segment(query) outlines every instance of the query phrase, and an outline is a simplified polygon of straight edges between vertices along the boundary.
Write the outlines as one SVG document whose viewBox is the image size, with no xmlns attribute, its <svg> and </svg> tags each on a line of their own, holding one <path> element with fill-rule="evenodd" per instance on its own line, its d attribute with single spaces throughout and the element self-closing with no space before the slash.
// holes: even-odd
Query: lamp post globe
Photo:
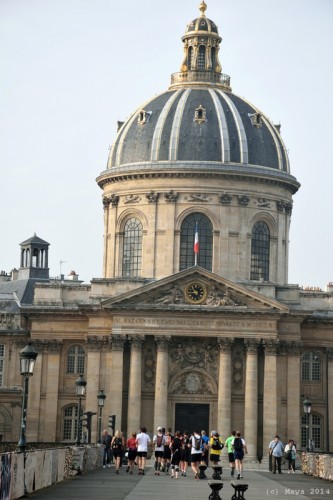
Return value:
<svg viewBox="0 0 333 500">
<path fill-rule="evenodd" d="M 29 381 L 29 377 L 33 375 L 34 368 L 36 360 L 38 353 L 33 347 L 30 342 L 28 345 L 20 351 L 19 355 L 20 359 L 20 372 L 23 377 L 23 388 L 22 407 L 21 422 L 20 435 L 19 439 L 18 446 L 19 451 L 24 453 L 26 448 L 26 433 L 27 413 L 28 393 Z"/>
<path fill-rule="evenodd" d="M 99 411 L 98 428 L 98 441 L 100 444 L 101 440 L 101 436 L 102 418 L 102 411 L 103 409 L 106 396 L 103 389 L 100 389 L 100 390 L 97 395 Z"/>
<path fill-rule="evenodd" d="M 79 401 L 78 405 L 77 426 L 77 432 L 76 443 L 74 443 L 78 446 L 80 445 L 81 437 L 81 400 L 85 393 L 85 390 L 87 383 L 83 377 L 82 373 L 77 380 L 75 382 L 75 386 L 76 394 L 78 397 Z"/>
</svg>

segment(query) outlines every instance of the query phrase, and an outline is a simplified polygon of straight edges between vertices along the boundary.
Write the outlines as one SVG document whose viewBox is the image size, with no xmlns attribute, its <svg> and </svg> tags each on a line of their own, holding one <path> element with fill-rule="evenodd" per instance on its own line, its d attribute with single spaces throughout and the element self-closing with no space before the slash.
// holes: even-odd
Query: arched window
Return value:
<svg viewBox="0 0 333 500">
<path fill-rule="evenodd" d="M 191 47 L 193 46 L 189 47 L 188 54 L 188 69 L 190 70 L 192 69 L 193 53 L 193 47 Z"/>
<path fill-rule="evenodd" d="M 199 47 L 198 62 L 198 70 L 201 71 L 205 71 L 206 67 L 206 50 L 205 46 L 201 46 Z"/>
<path fill-rule="evenodd" d="M 124 229 L 123 249 L 122 272 L 122 277 L 136 277 L 140 276 L 141 272 L 142 250 L 142 225 L 140 221 L 136 218 L 132 217 L 126 221 Z"/>
<path fill-rule="evenodd" d="M 321 364 L 320 355 L 314 352 L 309 351 L 303 354 L 301 365 L 301 377 L 303 381 L 320 381 Z"/>
<path fill-rule="evenodd" d="M 270 232 L 268 227 L 265 222 L 260 221 L 255 223 L 252 230 L 251 249 L 251 265 L 250 280 L 259 280 L 263 279 L 265 281 L 269 281 L 269 269 L 270 247 Z"/>
<path fill-rule="evenodd" d="M 213 71 L 215 71 L 216 61 L 216 51 L 215 47 L 212 47 L 211 52 L 212 68 Z"/>
<path fill-rule="evenodd" d="M 78 405 L 73 405 L 65 408 L 63 412 L 63 434 L 62 439 L 65 440 L 72 441 L 76 440 L 77 428 Z"/>
<path fill-rule="evenodd" d="M 79 374 L 84 374 L 85 368 L 85 351 L 81 345 L 73 345 L 68 349 L 67 358 L 67 373 Z"/>
<path fill-rule="evenodd" d="M 212 256 L 213 234 L 213 230 L 211 222 L 206 216 L 200 213 L 193 213 L 186 217 L 181 225 L 180 244 L 180 270 L 183 270 L 193 266 L 195 262 L 194 245 L 195 226 L 198 222 L 199 251 L 196 264 L 210 271 L 212 270 Z"/>
<path fill-rule="evenodd" d="M 318 415 L 314 414 L 303 414 L 301 422 L 301 448 L 307 448 L 311 450 L 318 450 L 322 449 L 322 417 Z"/>
</svg>

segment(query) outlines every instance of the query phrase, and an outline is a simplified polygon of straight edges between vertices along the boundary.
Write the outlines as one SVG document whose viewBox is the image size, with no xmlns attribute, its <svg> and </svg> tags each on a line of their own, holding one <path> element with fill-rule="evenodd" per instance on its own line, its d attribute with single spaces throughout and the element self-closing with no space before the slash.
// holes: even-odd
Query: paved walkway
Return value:
<svg viewBox="0 0 333 500">
<path fill-rule="evenodd" d="M 113 467 L 109 469 L 101 469 L 79 476 L 75 476 L 71 479 L 29 495 L 33 499 L 71 500 L 69 499 L 112 500 L 197 500 L 207 499 L 212 492 L 207 482 L 211 479 L 212 471 L 210 467 L 206 472 L 208 480 L 195 480 L 191 470 L 185 478 L 181 476 L 176 480 L 165 474 L 156 477 L 152 467 L 147 468 L 145 476 L 131 475 L 127 474 L 125 466 L 120 470 L 120 474 L 116 475 Z M 314 500 L 331 500 L 333 496 L 333 483 L 304 475 L 300 470 L 290 476 L 286 473 L 274 475 L 265 471 L 245 470 L 243 482 L 248 484 L 248 489 L 244 495 L 244 500 L 279 499 L 289 500 L 296 497 L 301 500 L 309 499 Z M 225 469 L 222 476 L 223 488 L 220 492 L 221 500 L 230 500 L 234 492 L 230 482 L 235 480 L 230 477 L 229 469 Z"/>
</svg>

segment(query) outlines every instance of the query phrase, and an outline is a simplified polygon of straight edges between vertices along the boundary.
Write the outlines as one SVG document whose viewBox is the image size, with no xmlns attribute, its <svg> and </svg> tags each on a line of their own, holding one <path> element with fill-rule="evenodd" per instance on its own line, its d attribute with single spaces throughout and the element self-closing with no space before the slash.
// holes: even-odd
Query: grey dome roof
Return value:
<svg viewBox="0 0 333 500">
<path fill-rule="evenodd" d="M 174 90 L 170 90 L 152 98 L 134 112 L 132 116 L 122 126 L 111 150 L 108 161 L 108 169 L 137 163 L 182 162 L 218 162 L 224 164 L 241 164 L 245 169 L 247 165 L 266 167 L 289 173 L 289 163 L 286 150 L 277 127 L 253 105 L 231 92 L 213 86 L 189 87 L 184 86 Z"/>
</svg>

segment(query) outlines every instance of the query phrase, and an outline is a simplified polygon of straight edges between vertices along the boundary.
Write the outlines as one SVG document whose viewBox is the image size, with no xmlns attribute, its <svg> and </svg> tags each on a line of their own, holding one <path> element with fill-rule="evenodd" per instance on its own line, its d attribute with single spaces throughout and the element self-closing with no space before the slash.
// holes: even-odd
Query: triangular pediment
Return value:
<svg viewBox="0 0 333 500">
<path fill-rule="evenodd" d="M 191 310 L 241 312 L 248 312 L 274 310 L 281 313 L 288 313 L 288 307 L 274 299 L 270 298 L 208 271 L 196 266 L 133 290 L 104 301 L 101 304 L 104 309 L 110 309 L 114 310 L 121 309 L 152 310 Z"/>
</svg>

